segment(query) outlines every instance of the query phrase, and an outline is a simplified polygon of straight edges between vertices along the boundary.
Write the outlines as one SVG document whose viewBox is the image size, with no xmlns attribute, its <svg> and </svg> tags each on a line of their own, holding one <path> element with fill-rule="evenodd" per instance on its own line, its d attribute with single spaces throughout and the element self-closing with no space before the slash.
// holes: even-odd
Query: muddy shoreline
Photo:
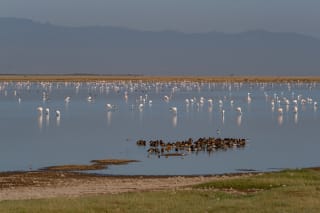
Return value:
<svg viewBox="0 0 320 213">
<path fill-rule="evenodd" d="M 212 181 L 222 180 L 234 178 L 249 177 L 260 175 L 267 172 L 253 171 L 223 174 L 193 175 L 119 175 L 111 175 L 89 174 L 77 172 L 63 171 L 14 171 L 10 172 L 0 172 L 0 202 L 4 200 L 15 200 L 38 199 L 61 197 L 78 197 L 92 195 L 104 195 L 131 192 L 157 191 L 162 190 L 185 190 L 196 184 L 204 183 Z M 315 168 L 310 168 L 308 169 L 319 170 L 319 166 Z M 274 172 L 278 171 L 270 171 Z"/>
<path fill-rule="evenodd" d="M 154 176 L 136 175 L 132 176 L 128 175 L 110 175 L 90 174 L 74 172 L 60 171 L 16 171 L 14 172 L 4 172 L 0 173 L 0 201 L 5 200 L 14 200 L 37 199 L 60 197 L 77 197 L 91 195 L 100 195 L 115 194 L 129 192 L 156 191 L 161 190 L 175 190 L 188 188 L 193 185 L 221 179 L 232 178 L 247 176 L 257 175 L 260 173 L 242 173 L 218 175 L 210 175 L 166 176 Z"/>
<path fill-rule="evenodd" d="M 280 82 L 298 82 L 302 83 L 313 82 L 320 82 L 320 76 L 155 76 L 133 75 L 81 75 L 83 74 L 75 75 L 71 75 L 67 74 L 65 75 L 53 74 L 43 75 L 29 74 L 25 75 L 5 74 L 0 74 L 0 81 L 28 81 L 37 82 L 41 81 L 56 82 L 72 81 L 83 82 L 108 81 L 152 81 L 164 81 L 162 82 L 170 81 L 174 81 L 178 82 L 180 81 L 203 82 Z"/>
</svg>

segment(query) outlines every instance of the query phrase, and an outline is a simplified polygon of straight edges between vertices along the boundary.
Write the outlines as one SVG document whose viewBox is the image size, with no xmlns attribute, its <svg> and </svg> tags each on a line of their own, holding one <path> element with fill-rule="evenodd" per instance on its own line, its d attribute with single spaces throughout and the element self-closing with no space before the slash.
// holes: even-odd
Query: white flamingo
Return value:
<svg viewBox="0 0 320 213">
<path fill-rule="evenodd" d="M 92 102 L 93 101 L 93 97 L 92 96 L 88 96 L 87 99 L 88 102 Z"/>
<path fill-rule="evenodd" d="M 66 102 L 64 103 L 69 103 L 71 98 L 72 97 L 69 96 L 65 97 L 64 101 Z"/>
<path fill-rule="evenodd" d="M 42 116 L 43 114 L 43 107 L 39 106 L 38 108 L 37 106 L 37 110 L 39 114 L 39 116 Z"/>
<path fill-rule="evenodd" d="M 279 115 L 283 115 L 283 108 L 279 107 L 281 108 L 278 108 L 278 111 Z"/>
<path fill-rule="evenodd" d="M 56 110 L 56 117 L 59 118 L 60 118 L 61 114 L 62 113 L 58 110 Z"/>
<path fill-rule="evenodd" d="M 242 110 L 241 107 L 237 107 L 236 110 L 240 115 L 242 114 Z"/>
<path fill-rule="evenodd" d="M 116 107 L 115 106 L 108 103 L 108 104 L 105 105 L 106 109 L 108 110 L 112 110 Z"/>
<path fill-rule="evenodd" d="M 45 109 L 45 114 L 48 116 L 50 113 L 50 109 L 48 108 Z"/>
<path fill-rule="evenodd" d="M 140 103 L 138 106 L 139 111 L 142 111 L 144 107 L 144 104 Z"/>
<path fill-rule="evenodd" d="M 124 94 L 124 98 L 127 102 L 128 98 L 128 92 L 126 90 Z"/>
<path fill-rule="evenodd" d="M 174 113 L 172 114 L 175 114 L 176 116 L 178 109 L 177 111 L 177 107 L 170 107 L 170 111 Z"/>
<path fill-rule="evenodd" d="M 165 95 L 163 99 L 164 99 L 165 102 L 169 102 L 169 96 Z"/>
<path fill-rule="evenodd" d="M 205 101 L 204 97 L 200 97 L 199 103 L 202 105 L 204 104 L 204 99 Z"/>
</svg>

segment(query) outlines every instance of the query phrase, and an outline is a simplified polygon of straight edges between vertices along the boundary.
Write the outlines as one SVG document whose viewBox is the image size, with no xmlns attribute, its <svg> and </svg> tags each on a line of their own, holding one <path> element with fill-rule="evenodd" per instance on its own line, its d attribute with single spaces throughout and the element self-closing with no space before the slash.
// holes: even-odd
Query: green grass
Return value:
<svg viewBox="0 0 320 213">
<path fill-rule="evenodd" d="M 78 198 L 62 198 L 16 201 L 6 201 L 0 202 L 0 212 L 241 212 L 320 212 L 320 171 L 305 169 L 300 170 L 286 170 L 281 172 L 269 173 L 248 177 L 240 177 L 216 181 L 204 184 L 196 185 L 190 190 L 173 190 L 157 192 L 144 192 L 124 193 L 116 195 L 110 195 L 90 196 Z"/>
<path fill-rule="evenodd" d="M 280 187 L 284 187 L 292 185 L 306 185 L 304 184 L 310 185 L 319 184 L 320 178 L 320 172 L 312 170 L 302 169 L 300 170 L 285 170 L 280 172 L 270 173 L 266 173 L 261 175 L 253 176 L 249 178 L 248 177 L 242 178 L 234 178 L 221 181 L 217 181 L 208 183 L 201 184 L 194 187 L 195 188 L 200 188 L 229 189 L 233 189 L 242 191 L 253 190 L 267 190 Z"/>
</svg>

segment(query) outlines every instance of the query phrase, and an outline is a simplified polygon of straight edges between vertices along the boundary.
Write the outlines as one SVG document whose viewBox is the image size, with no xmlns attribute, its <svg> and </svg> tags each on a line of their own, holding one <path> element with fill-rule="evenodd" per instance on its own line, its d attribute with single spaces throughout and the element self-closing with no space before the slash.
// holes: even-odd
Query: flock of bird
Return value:
<svg viewBox="0 0 320 213">
<path fill-rule="evenodd" d="M 190 138 L 186 140 L 181 140 L 174 142 L 165 142 L 162 140 L 150 140 L 147 144 L 147 141 L 141 139 L 136 142 L 137 145 L 145 147 L 145 146 L 149 145 L 147 152 L 151 154 L 156 154 L 159 158 L 160 155 L 165 156 L 181 156 L 185 155 L 185 151 L 192 152 L 204 151 L 211 152 L 219 150 L 226 150 L 230 148 L 243 148 L 246 144 L 246 139 L 242 138 L 217 138 L 211 137 L 207 138 L 203 137 L 196 140 Z"/>
<path fill-rule="evenodd" d="M 38 118 L 40 123 L 45 115 L 47 121 L 49 120 L 50 114 L 51 111 L 49 107 L 38 106 L 36 109 L 38 113 Z M 53 111 L 57 120 L 59 123 L 61 116 L 61 111 L 58 109 L 57 109 Z M 42 101 L 44 102 L 48 101 L 49 97 L 49 96 L 47 92 L 43 91 L 42 96 Z M 71 98 L 69 97 L 71 96 L 66 96 L 64 100 L 66 102 L 64 103 L 69 103 Z M 21 101 L 21 97 L 19 102 L 20 103 Z"/>
<path fill-rule="evenodd" d="M 146 106 L 151 107 L 154 103 L 149 96 L 157 97 L 157 103 L 162 100 L 166 105 L 173 116 L 177 116 L 182 105 L 184 105 L 184 110 L 195 109 L 199 109 L 206 105 L 211 112 L 216 105 L 219 113 L 220 111 L 223 121 L 227 110 L 233 109 L 236 114 L 241 117 L 243 113 L 243 108 L 251 104 L 254 100 L 252 93 L 259 97 L 258 91 L 262 91 L 265 97 L 266 102 L 270 103 L 272 112 L 277 112 L 280 117 L 286 112 L 290 111 L 296 115 L 308 105 L 312 105 L 315 111 L 318 107 L 318 103 L 313 97 L 299 94 L 295 95 L 294 88 L 298 91 L 302 88 L 309 90 L 317 87 L 317 83 L 302 84 L 296 83 L 289 83 L 281 85 L 284 92 L 272 93 L 274 84 L 270 83 L 258 83 L 254 84 L 236 83 L 212 83 L 190 82 L 138 82 L 117 81 L 113 82 L 89 82 L 85 83 L 75 82 L 66 82 L 62 83 L 58 82 L 42 82 L 38 83 L 24 82 L 11 83 L 9 82 L 1 82 L 0 86 L 0 90 L 6 97 L 8 94 L 8 88 L 11 86 L 13 93 L 17 98 L 20 104 L 23 100 L 20 90 L 31 90 L 35 87 L 37 91 L 42 91 L 42 99 L 43 103 L 47 102 L 50 98 L 51 93 L 54 89 L 74 87 L 76 95 L 81 89 L 88 92 L 86 101 L 90 103 L 95 101 L 99 94 L 104 94 L 107 102 L 107 95 L 112 93 L 118 96 L 126 102 L 131 110 L 136 110 L 143 111 Z M 36 109 L 40 118 L 50 116 L 51 111 L 53 111 L 57 120 L 61 118 L 61 111 L 58 109 L 51 110 L 49 107 L 40 105 Z M 105 110 L 110 112 L 120 110 L 119 103 L 105 103 Z M 242 86 L 249 90 L 241 100 L 233 94 L 240 90 L 243 93 Z M 182 92 L 185 96 L 190 93 L 193 97 L 186 97 L 183 104 L 178 101 L 182 99 L 176 99 L 178 92 Z M 206 97 L 200 96 L 202 91 L 206 91 L 207 95 L 217 90 L 220 91 L 219 95 L 214 94 L 210 97 Z M 67 105 L 71 100 L 71 96 L 64 96 L 64 101 Z M 195 94 L 200 95 L 195 98 Z M 225 107 L 227 103 L 230 107 Z"/>
<path fill-rule="evenodd" d="M 45 114 L 47 116 L 51 115 L 50 114 L 50 110 L 49 108 L 45 108 L 45 110 L 44 110 L 42 106 L 38 106 L 40 107 L 37 107 L 37 111 L 38 111 L 40 117 L 44 116 L 43 115 L 43 111 L 45 111 Z M 60 118 L 61 112 L 60 114 L 60 110 L 55 110 L 55 114 L 57 118 Z"/>
</svg>

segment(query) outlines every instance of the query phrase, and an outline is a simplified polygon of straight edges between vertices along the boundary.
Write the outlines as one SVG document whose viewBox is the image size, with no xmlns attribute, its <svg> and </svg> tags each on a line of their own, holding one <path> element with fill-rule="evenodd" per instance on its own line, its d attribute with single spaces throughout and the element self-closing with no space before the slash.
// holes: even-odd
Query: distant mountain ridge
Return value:
<svg viewBox="0 0 320 213">
<path fill-rule="evenodd" d="M 47 23 L 38 23 L 27 19 L 9 18 L 0 18 L 0 74 L 58 74 L 77 73 L 110 74 L 174 75 L 320 75 L 320 39 L 295 33 L 279 33 L 260 30 L 231 34 L 217 32 L 201 33 L 185 33 L 170 31 L 155 32 L 135 30 L 117 27 L 90 26 L 86 27 L 70 27 L 58 26 Z"/>
</svg>

